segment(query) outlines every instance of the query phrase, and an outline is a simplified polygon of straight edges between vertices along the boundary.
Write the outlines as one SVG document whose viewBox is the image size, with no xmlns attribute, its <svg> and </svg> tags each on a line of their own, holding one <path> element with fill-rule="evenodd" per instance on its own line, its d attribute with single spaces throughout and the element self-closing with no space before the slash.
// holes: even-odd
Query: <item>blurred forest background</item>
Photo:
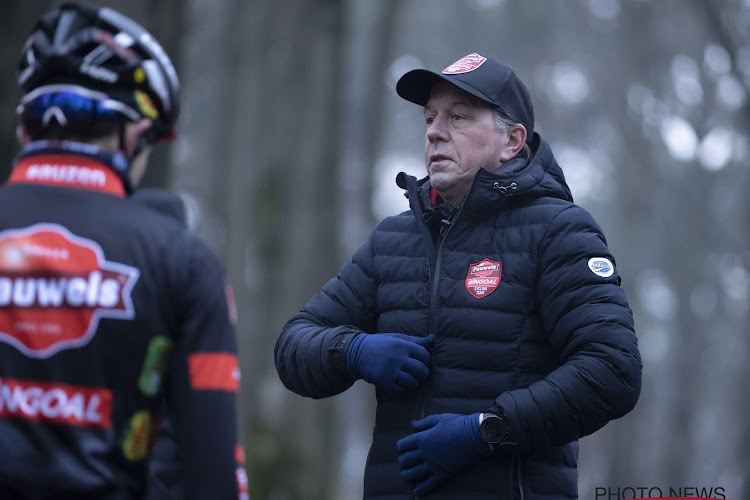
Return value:
<svg viewBox="0 0 750 500">
<path fill-rule="evenodd" d="M 163 42 L 181 74 L 183 111 L 176 140 L 156 155 L 144 184 L 177 191 L 188 203 L 190 225 L 222 255 L 233 281 L 238 306 L 242 373 L 241 416 L 253 499 L 361 499 L 362 473 L 373 421 L 374 391 L 362 381 L 340 396 L 321 401 L 303 399 L 285 390 L 276 375 L 271 352 L 282 324 L 341 267 L 379 219 L 407 208 L 394 177 L 399 170 L 421 177 L 424 127 L 420 108 L 395 96 L 395 80 L 415 66 L 439 70 L 467 53 L 482 52 L 511 64 L 530 87 L 536 110 L 537 130 L 551 143 L 578 203 L 592 211 L 607 235 L 635 316 L 644 362 L 644 387 L 635 411 L 581 441 L 580 497 L 595 498 L 595 488 L 659 487 L 666 497 L 669 488 L 722 488 L 727 499 L 750 498 L 750 142 L 750 0 L 113 0 L 100 2 L 132 16 Z M 2 0 L 0 63 L 0 150 L 4 179 L 15 154 L 15 63 L 35 17 L 60 2 L 36 0 Z"/>
</svg>

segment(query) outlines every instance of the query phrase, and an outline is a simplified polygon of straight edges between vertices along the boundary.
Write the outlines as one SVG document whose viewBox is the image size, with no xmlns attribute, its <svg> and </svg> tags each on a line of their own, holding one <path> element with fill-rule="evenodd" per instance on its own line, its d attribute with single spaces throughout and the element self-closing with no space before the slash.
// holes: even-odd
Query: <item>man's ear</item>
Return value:
<svg viewBox="0 0 750 500">
<path fill-rule="evenodd" d="M 27 131 L 24 125 L 19 123 L 16 128 L 16 137 L 21 147 L 25 147 L 31 140 L 30 136 Z"/>
<path fill-rule="evenodd" d="M 134 154 L 140 137 L 150 129 L 153 125 L 152 119 L 144 118 L 136 122 L 130 122 L 126 124 L 125 141 L 126 153 L 129 157 Z"/>
<path fill-rule="evenodd" d="M 526 141 L 527 133 L 524 126 L 516 123 L 507 130 L 507 136 L 508 138 L 505 146 L 501 152 L 500 159 L 502 162 L 506 162 L 517 156 L 522 149 Z"/>
</svg>

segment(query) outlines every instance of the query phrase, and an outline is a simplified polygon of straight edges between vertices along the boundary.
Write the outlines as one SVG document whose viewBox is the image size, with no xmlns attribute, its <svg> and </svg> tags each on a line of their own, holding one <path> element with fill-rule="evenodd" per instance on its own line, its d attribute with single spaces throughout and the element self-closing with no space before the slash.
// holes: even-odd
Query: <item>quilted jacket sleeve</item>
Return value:
<svg viewBox="0 0 750 500">
<path fill-rule="evenodd" d="M 495 401 L 506 415 L 518 453 L 529 453 L 554 445 L 559 446 L 592 433 L 605 425 L 609 421 L 623 416 L 634 407 L 640 394 L 642 366 L 638 350 L 633 318 L 611 256 L 600 228 L 584 209 L 574 205 L 559 213 L 549 225 L 539 250 L 537 299 L 542 326 L 549 335 L 549 341 L 560 354 L 560 366 L 543 379 L 528 386 L 503 393 Z"/>
<path fill-rule="evenodd" d="M 338 276 L 332 279 L 296 314 L 285 324 L 275 346 L 275 360 L 277 371 L 281 380 L 287 388 L 300 395 L 315 398 L 323 398 L 343 392 L 356 381 L 346 370 L 346 351 L 352 338 L 359 333 L 374 331 L 374 307 L 378 283 L 372 273 L 372 255 L 369 243 L 365 243 L 343 267 Z"/>
</svg>

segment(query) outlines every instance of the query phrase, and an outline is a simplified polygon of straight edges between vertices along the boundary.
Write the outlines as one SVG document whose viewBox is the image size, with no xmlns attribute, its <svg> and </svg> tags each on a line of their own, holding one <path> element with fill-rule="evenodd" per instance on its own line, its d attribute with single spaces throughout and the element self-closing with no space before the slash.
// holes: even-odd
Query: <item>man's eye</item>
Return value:
<svg viewBox="0 0 750 500">
<path fill-rule="evenodd" d="M 434 117 L 425 117 L 425 123 L 428 125 L 432 124 L 434 120 Z"/>
<path fill-rule="evenodd" d="M 451 116 L 451 120 L 456 121 L 458 121 L 464 119 L 464 116 L 462 115 L 455 114 Z"/>
</svg>

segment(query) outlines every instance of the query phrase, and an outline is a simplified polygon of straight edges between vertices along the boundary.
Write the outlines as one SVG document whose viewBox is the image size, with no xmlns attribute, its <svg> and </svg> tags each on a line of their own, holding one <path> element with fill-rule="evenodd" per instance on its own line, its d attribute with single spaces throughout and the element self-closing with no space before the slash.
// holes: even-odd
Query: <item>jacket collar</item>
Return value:
<svg viewBox="0 0 750 500">
<path fill-rule="evenodd" d="M 536 132 L 529 144 L 531 148 L 531 158 L 515 158 L 494 171 L 479 169 L 467 196 L 464 200 L 464 211 L 475 212 L 484 212 L 490 206 L 501 205 L 516 200 L 546 197 L 558 198 L 572 202 L 573 198 L 562 171 L 555 158 L 548 143 Z M 402 172 L 397 177 L 397 185 L 406 190 L 412 209 L 416 211 L 415 205 L 419 205 L 419 217 L 428 208 L 436 205 L 437 197 L 433 195 L 434 189 L 431 187 L 428 176 L 419 180 Z"/>
</svg>

